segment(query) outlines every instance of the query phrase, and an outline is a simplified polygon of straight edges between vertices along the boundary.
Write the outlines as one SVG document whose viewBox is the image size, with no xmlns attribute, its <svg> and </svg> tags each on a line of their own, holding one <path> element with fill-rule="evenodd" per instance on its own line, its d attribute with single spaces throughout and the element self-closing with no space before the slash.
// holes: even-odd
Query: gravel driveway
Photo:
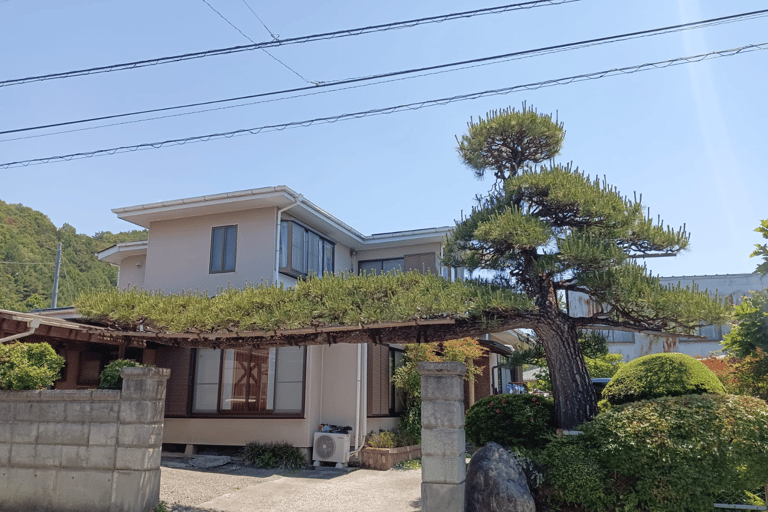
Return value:
<svg viewBox="0 0 768 512">
<path fill-rule="evenodd" d="M 335 512 L 343 510 L 353 510 L 363 512 L 413 512 L 421 510 L 420 486 L 421 482 L 421 470 L 400 470 L 378 471 L 362 469 L 352 470 L 340 470 L 333 468 L 308 469 L 293 473 L 250 468 L 237 463 L 231 463 L 213 469 L 203 470 L 185 466 L 182 461 L 164 461 L 161 467 L 161 481 L 160 498 L 171 512 L 249 512 L 254 511 L 289 512 Z"/>
</svg>

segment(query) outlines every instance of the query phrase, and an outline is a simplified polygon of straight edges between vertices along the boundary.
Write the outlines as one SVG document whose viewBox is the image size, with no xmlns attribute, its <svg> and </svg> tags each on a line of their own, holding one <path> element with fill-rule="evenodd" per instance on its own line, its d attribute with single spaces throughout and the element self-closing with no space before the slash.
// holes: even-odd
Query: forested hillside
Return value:
<svg viewBox="0 0 768 512">
<path fill-rule="evenodd" d="M 144 229 L 118 233 L 99 232 L 92 236 L 77 233 L 74 227 L 66 223 L 58 230 L 47 216 L 42 213 L 19 204 L 10 204 L 0 201 L 0 308 L 21 311 L 50 307 L 53 285 L 57 244 L 62 242 L 62 256 L 57 307 L 70 306 L 75 296 L 84 289 L 116 286 L 117 269 L 109 264 L 97 260 L 95 253 L 117 243 L 130 241 L 145 240 L 148 234 Z"/>
</svg>

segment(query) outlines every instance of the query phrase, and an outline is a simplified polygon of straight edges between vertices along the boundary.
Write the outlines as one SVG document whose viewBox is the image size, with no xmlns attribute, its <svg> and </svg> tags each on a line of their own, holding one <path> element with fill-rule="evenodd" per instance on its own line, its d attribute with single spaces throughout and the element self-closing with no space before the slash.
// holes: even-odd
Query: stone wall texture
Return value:
<svg viewBox="0 0 768 512">
<path fill-rule="evenodd" d="M 422 362 L 418 367 L 421 375 L 422 423 L 422 484 L 421 488 L 423 512 L 465 512 L 466 465 L 465 454 L 466 445 L 464 427 L 464 390 L 463 377 L 467 371 L 465 365 L 457 362 Z"/>
<path fill-rule="evenodd" d="M 81 512 L 90 510 L 112 512 L 148 512 L 159 502 L 160 466 L 166 381 L 171 370 L 160 368 L 122 368 L 123 390 L 62 390 L 0 391 L 0 510 L 4 512 Z"/>
</svg>

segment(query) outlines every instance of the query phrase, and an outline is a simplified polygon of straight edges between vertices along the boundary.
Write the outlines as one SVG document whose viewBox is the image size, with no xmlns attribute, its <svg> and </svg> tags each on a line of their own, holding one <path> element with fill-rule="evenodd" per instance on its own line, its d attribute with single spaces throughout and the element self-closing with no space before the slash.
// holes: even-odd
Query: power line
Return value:
<svg viewBox="0 0 768 512">
<path fill-rule="evenodd" d="M 757 44 L 752 44 L 733 49 L 719 50 L 703 54 L 607 70 L 498 89 L 489 90 L 467 94 L 388 107 L 313 119 L 205 135 L 148 143 L 49 157 L 24 160 L 0 164 L 0 168 L 6 169 L 14 167 L 21 167 L 110 155 L 141 150 L 158 149 L 168 145 L 182 145 L 188 143 L 201 142 L 250 134 L 254 135 L 266 131 L 281 131 L 289 128 L 306 127 L 316 124 L 334 123 L 340 121 L 395 113 L 410 110 L 419 110 L 423 108 L 497 95 L 504 95 L 521 90 L 532 90 L 619 75 L 664 68 L 723 57 L 728 57 L 744 53 L 768 49 L 768 42 Z"/>
<path fill-rule="evenodd" d="M 54 265 L 54 263 L 50 262 L 49 263 L 43 262 L 24 262 L 4 261 L 0 261 L 0 264 L 6 264 L 27 265 Z"/>
<path fill-rule="evenodd" d="M 74 77 L 79 76 L 140 68 L 213 56 L 230 54 L 267 48 L 361 35 L 369 33 L 408 28 L 431 23 L 438 23 L 477 16 L 501 13 L 576 2 L 582 0 L 534 0 L 525 2 L 494 7 L 417 19 L 311 35 L 252 44 L 190 53 L 111 65 L 23 78 L 0 81 L 0 87 L 18 85 L 26 83 Z"/>
<path fill-rule="evenodd" d="M 248 36 L 244 33 L 228 19 L 211 5 L 207 0 L 202 0 L 204 3 L 244 37 L 250 41 L 254 44 L 258 44 Z M 308 83 L 312 83 L 300 74 L 295 70 L 290 67 L 282 61 L 263 48 L 261 48 L 262 51 L 274 60 L 293 73 L 305 82 Z"/>
<path fill-rule="evenodd" d="M 258 20 L 261 24 L 274 40 L 278 40 L 279 38 L 279 34 L 276 34 L 271 31 L 262 20 L 249 5 L 246 0 L 242 0 L 243 2 L 246 6 Z"/>
<path fill-rule="evenodd" d="M 768 9 L 756 11 L 676 25 L 616 35 L 517 52 L 450 63 L 367 76 L 319 83 L 315 86 L 308 86 L 223 99 L 110 115 L 1 131 L 0 135 L 24 132 L 120 118 L 139 115 L 156 113 L 245 100 L 350 84 L 414 74 L 420 76 L 435 75 L 434 71 L 443 70 L 454 71 L 483 65 L 544 55 L 634 39 L 653 36 L 735 22 L 767 16 Z M 173 116 L 161 116 L 146 120 L 153 120 Z M 235 106 L 251 105 L 258 102 L 252 102 Z M 296 95 L 284 99 L 295 98 L 304 95 Z M 386 80 L 378 83 L 387 83 L 395 80 Z M 335 90 L 347 90 L 348 87 Z M 19 139 L 7 139 L 1 142 Z M 188 114 L 201 112 L 197 111 Z"/>
</svg>

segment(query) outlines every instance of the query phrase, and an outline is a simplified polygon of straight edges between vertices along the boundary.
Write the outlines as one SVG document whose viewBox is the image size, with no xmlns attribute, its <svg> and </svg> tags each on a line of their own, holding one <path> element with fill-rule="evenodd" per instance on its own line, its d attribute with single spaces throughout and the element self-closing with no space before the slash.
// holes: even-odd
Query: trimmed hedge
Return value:
<svg viewBox="0 0 768 512">
<path fill-rule="evenodd" d="M 751 499 L 748 494 L 765 485 L 768 464 L 768 403 L 753 397 L 708 394 L 668 397 L 626 404 L 600 414 L 592 421 L 581 426 L 582 435 L 565 437 L 551 443 L 545 448 L 540 461 L 548 468 L 545 477 L 554 505 L 580 506 L 589 511 L 639 510 L 653 512 L 692 512 L 711 510 L 716 498 L 723 495 L 741 496 L 745 503 Z"/>
<path fill-rule="evenodd" d="M 467 412 L 465 420 L 465 430 L 467 438 L 476 448 L 491 442 L 497 443 L 507 448 L 511 447 L 533 449 L 542 447 L 553 438 L 557 427 L 554 402 L 539 396 L 531 395 L 502 394 L 483 398 L 475 403 Z"/>
<path fill-rule="evenodd" d="M 662 354 L 653 354 L 638 358 L 624 365 L 613 377 L 602 393 L 603 400 L 610 406 L 614 406 L 635 401 L 670 396 L 711 393 L 724 395 L 725 389 L 715 374 L 699 361 L 688 355 L 677 353 L 666 353 Z"/>
<path fill-rule="evenodd" d="M 11 344 L 0 344 L 0 389 L 11 390 L 24 390 L 43 389 L 53 385 L 54 381 L 59 378 L 61 370 L 65 363 L 65 359 L 57 354 L 48 343 L 22 343 L 16 342 Z"/>
</svg>

